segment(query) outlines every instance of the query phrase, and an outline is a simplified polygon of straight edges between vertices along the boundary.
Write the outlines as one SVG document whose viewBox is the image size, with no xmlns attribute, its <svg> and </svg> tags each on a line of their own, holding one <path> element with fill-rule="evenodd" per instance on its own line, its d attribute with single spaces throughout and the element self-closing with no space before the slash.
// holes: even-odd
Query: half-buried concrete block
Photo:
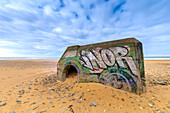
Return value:
<svg viewBox="0 0 170 113">
<path fill-rule="evenodd" d="M 142 44 L 141 42 L 134 38 L 127 38 L 129 39 L 125 39 L 112 41 L 100 43 L 86 45 L 80 46 L 79 45 L 73 46 L 68 47 L 58 62 L 57 69 L 57 76 L 58 80 L 65 81 L 69 75 L 71 71 L 73 71 L 77 72 L 77 81 L 81 83 L 82 82 L 95 82 L 100 83 L 124 90 L 138 94 L 141 94 L 145 92 L 145 85 L 144 64 L 143 53 Z"/>
</svg>

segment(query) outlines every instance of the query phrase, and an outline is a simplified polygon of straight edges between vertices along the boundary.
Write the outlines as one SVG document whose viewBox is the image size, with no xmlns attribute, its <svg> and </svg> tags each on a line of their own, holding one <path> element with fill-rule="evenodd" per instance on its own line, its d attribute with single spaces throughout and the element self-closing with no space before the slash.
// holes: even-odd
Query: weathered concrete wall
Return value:
<svg viewBox="0 0 170 113">
<path fill-rule="evenodd" d="M 109 85 L 116 88 L 121 89 L 138 94 L 145 92 L 145 84 L 144 65 L 143 56 L 142 43 L 134 38 L 127 38 L 129 39 L 125 39 L 119 40 L 106 42 L 81 46 L 78 45 L 74 46 L 68 47 L 60 59 L 57 66 L 57 75 L 58 79 L 64 81 L 68 75 L 68 70 L 70 66 L 74 66 L 77 70 L 78 74 L 78 81 L 81 82 L 98 82 L 104 84 Z"/>
</svg>

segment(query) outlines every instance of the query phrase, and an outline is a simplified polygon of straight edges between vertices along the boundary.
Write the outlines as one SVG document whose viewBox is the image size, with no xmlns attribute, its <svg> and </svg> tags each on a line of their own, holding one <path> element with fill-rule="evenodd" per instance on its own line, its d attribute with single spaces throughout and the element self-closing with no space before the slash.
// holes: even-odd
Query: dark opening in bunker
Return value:
<svg viewBox="0 0 170 113">
<path fill-rule="evenodd" d="M 70 65 L 67 69 L 66 72 L 67 70 L 66 74 L 67 72 L 66 77 L 70 78 L 69 77 L 77 76 L 77 72 L 78 73 L 76 68 L 74 66 Z"/>
</svg>

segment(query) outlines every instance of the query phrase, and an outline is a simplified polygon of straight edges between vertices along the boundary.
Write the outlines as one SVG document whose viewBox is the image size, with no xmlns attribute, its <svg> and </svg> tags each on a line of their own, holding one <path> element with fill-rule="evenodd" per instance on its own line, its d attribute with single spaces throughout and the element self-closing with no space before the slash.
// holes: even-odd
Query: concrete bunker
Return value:
<svg viewBox="0 0 170 113">
<path fill-rule="evenodd" d="M 81 46 L 77 45 L 68 47 L 58 62 L 57 69 L 57 76 L 58 80 L 65 81 L 69 75 L 69 74 L 73 73 L 77 73 L 77 78 L 78 82 L 94 82 L 101 83 L 105 85 L 109 85 L 118 89 L 120 89 L 124 90 L 138 94 L 141 94 L 145 92 L 145 82 L 144 67 L 143 54 L 142 43 L 136 39 L 134 38 L 127 38 L 129 39 L 125 39 L 112 41 L 100 43 L 85 45 Z"/>
</svg>

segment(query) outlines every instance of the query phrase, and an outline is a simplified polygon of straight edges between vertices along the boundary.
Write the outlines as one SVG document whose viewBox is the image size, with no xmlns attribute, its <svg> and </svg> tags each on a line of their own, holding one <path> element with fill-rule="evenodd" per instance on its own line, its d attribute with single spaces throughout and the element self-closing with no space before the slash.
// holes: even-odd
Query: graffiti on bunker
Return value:
<svg viewBox="0 0 170 113">
<path fill-rule="evenodd" d="M 80 51 L 80 58 L 83 62 L 83 66 L 87 68 L 89 68 L 92 73 L 100 73 L 104 70 L 108 69 L 109 67 L 113 67 L 115 68 L 109 71 L 113 71 L 108 73 L 105 72 L 104 76 L 102 76 L 99 78 L 103 81 L 99 81 L 104 84 L 108 84 L 119 89 L 122 89 L 129 90 L 130 87 L 131 89 L 131 85 L 130 85 L 132 82 L 132 85 L 136 85 L 133 78 L 131 77 L 137 75 L 137 71 L 135 63 L 133 60 L 134 59 L 130 56 L 127 56 L 128 52 L 128 49 L 125 47 L 111 47 L 109 48 L 104 48 L 106 49 L 101 48 L 97 48 L 97 50 L 93 50 L 93 49 L 87 51 L 83 50 Z M 116 71 L 119 69 L 125 69 L 130 70 L 132 74 L 130 75 L 120 72 L 123 70 L 119 71 Z"/>
<path fill-rule="evenodd" d="M 81 60 L 85 63 L 82 65 L 90 69 L 91 70 L 98 70 L 99 68 L 102 69 L 107 69 L 107 67 L 111 67 L 115 65 L 119 66 L 121 68 L 125 68 L 125 65 L 127 65 L 132 72 L 133 74 L 137 75 L 137 71 L 135 63 L 133 60 L 134 59 L 130 56 L 127 56 L 128 52 L 128 49 L 125 47 L 110 47 L 112 48 L 105 49 L 101 48 L 99 51 L 99 49 L 97 50 L 93 50 L 93 49 L 86 52 L 87 51 L 83 50 L 80 52 L 81 58 Z M 123 60 L 124 60 L 128 63 L 126 64 L 124 64 Z"/>
<path fill-rule="evenodd" d="M 111 86 L 116 88 L 139 94 L 145 92 L 145 81 L 143 61 L 142 44 L 137 40 L 133 38 L 129 38 L 131 39 L 127 39 L 120 41 L 116 41 L 106 42 L 98 44 L 92 45 L 78 46 L 74 46 L 68 47 L 66 51 L 61 58 L 58 63 L 57 73 L 58 79 L 64 81 L 68 75 L 67 70 L 68 66 L 72 66 L 76 68 L 78 73 L 78 77 L 77 77 L 79 82 L 96 82 Z"/>
</svg>

